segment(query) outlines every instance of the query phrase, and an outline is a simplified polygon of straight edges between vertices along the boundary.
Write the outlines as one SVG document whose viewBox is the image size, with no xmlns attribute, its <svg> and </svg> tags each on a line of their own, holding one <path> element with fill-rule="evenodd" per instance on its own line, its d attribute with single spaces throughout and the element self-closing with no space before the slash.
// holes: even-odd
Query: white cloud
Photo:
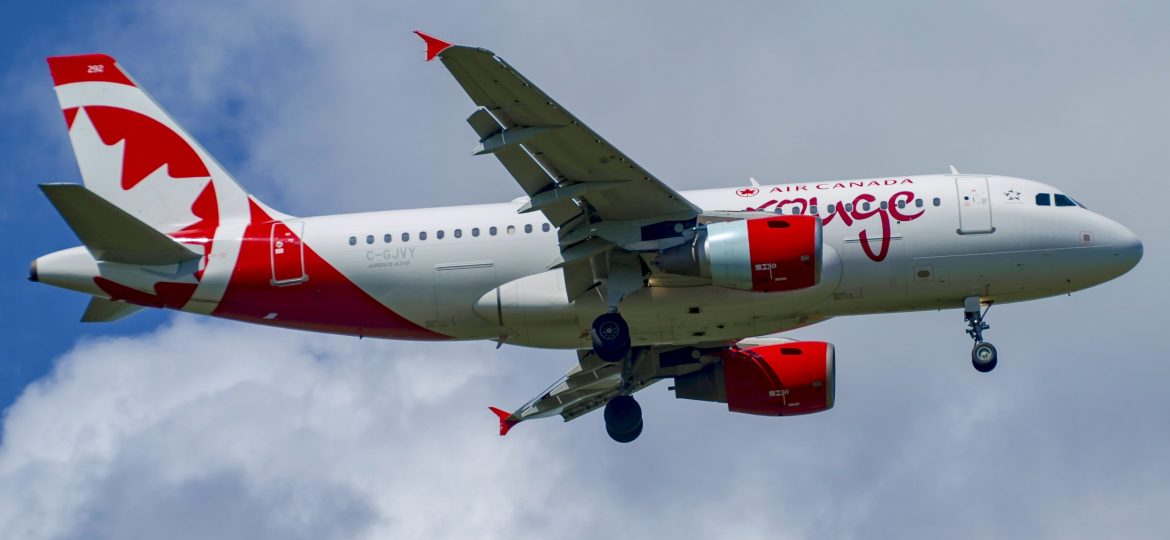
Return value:
<svg viewBox="0 0 1170 540">
<path fill-rule="evenodd" d="M 1127 401 L 1093 399 L 1076 402 L 1084 379 L 1099 368 L 1087 362 L 1066 366 L 1073 379 L 1048 376 L 1060 362 L 1044 360 L 1035 346 L 1012 349 L 1014 361 L 989 378 L 974 373 L 953 350 L 956 339 L 922 339 L 919 354 L 945 353 L 959 362 L 906 360 L 867 347 L 863 340 L 843 337 L 838 407 L 821 415 L 782 419 L 731 415 L 718 405 L 674 400 L 661 384 L 639 394 L 647 415 L 647 431 L 634 445 L 611 444 L 594 414 L 566 425 L 554 420 L 527 422 L 502 439 L 485 404 L 520 403 L 572 362 L 568 353 L 511 348 L 496 351 L 489 343 L 411 344 L 298 333 L 181 316 L 156 332 L 134 337 L 85 341 L 60 360 L 54 374 L 32 386 L 8 412 L 0 454 L 0 536 L 7 538 L 333 538 L 464 537 L 505 538 L 626 536 L 631 538 L 733 536 L 737 538 L 894 536 L 975 538 L 1024 532 L 1037 537 L 1099 536 L 1158 537 L 1170 529 L 1157 509 L 1170 502 L 1163 484 L 1170 467 L 1160 458 L 1170 435 L 1151 432 L 1165 415 L 1133 414 L 1118 423 L 1115 414 L 1155 407 L 1165 368 L 1135 361 L 1124 366 L 1139 376 Z M 954 326 L 927 316 L 902 316 L 902 321 L 928 331 Z M 851 335 L 861 325 L 843 320 L 832 334 Z M 1100 380 L 1101 389 L 1121 388 L 1129 376 Z"/>
<path fill-rule="evenodd" d="M 484 409 L 494 377 L 489 374 L 491 344 L 417 345 L 321 336 L 181 318 L 171 325 L 145 336 L 87 342 L 61 359 L 53 376 L 32 386 L 7 415 L 0 467 L 0 530 L 5 538 L 336 538 L 400 536 L 513 537 L 523 535 L 512 518 L 529 506 L 528 499 L 546 500 L 568 468 L 553 450 L 568 451 L 560 437 L 499 440 L 494 417 Z"/>
</svg>

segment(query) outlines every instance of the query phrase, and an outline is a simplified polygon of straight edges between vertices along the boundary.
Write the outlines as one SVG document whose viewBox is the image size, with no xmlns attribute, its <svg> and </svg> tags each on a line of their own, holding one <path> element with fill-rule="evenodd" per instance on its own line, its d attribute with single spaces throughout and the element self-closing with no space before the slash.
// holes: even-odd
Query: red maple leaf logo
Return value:
<svg viewBox="0 0 1170 540">
<path fill-rule="evenodd" d="M 741 188 L 736 191 L 736 194 L 742 197 L 751 197 L 756 195 L 759 193 L 759 189 L 755 188 Z"/>
</svg>

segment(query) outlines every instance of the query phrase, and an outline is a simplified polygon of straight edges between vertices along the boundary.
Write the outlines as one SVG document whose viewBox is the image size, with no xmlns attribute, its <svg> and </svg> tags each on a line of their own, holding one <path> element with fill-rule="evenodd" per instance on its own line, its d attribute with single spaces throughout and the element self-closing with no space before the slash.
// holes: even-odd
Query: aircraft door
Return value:
<svg viewBox="0 0 1170 540">
<path fill-rule="evenodd" d="M 957 176 L 955 179 L 957 191 L 959 208 L 959 234 L 987 234 L 995 231 L 992 220 L 992 214 L 987 177 L 975 177 Z"/>
<path fill-rule="evenodd" d="M 290 221 L 286 223 L 278 222 L 272 225 L 270 236 L 270 256 L 272 272 L 272 285 L 279 286 L 290 285 L 306 281 L 308 277 L 304 271 L 303 234 L 303 221 Z"/>
</svg>

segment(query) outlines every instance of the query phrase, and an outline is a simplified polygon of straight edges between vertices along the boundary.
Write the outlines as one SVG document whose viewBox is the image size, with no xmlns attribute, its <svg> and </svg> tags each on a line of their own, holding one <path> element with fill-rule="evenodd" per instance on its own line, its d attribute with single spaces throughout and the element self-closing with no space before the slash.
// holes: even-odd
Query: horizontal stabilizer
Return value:
<svg viewBox="0 0 1170 540">
<path fill-rule="evenodd" d="M 147 266 L 175 265 L 200 259 L 201 255 L 193 251 L 89 190 L 84 186 L 76 184 L 41 184 L 41 189 L 96 260 Z"/>
<path fill-rule="evenodd" d="M 144 308 L 141 306 L 120 301 L 114 301 L 98 297 L 92 297 L 82 317 L 81 322 L 112 322 L 126 317 Z"/>
</svg>

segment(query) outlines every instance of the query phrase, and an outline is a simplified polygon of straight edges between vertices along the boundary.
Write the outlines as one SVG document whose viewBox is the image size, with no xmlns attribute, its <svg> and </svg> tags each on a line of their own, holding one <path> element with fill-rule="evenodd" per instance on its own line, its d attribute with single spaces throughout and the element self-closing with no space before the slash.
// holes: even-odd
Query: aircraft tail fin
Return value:
<svg viewBox="0 0 1170 540">
<path fill-rule="evenodd" d="M 146 266 L 180 265 L 189 264 L 197 267 L 202 255 L 193 251 L 89 190 L 84 186 L 73 184 L 41 184 L 41 189 L 96 260 Z"/>
<path fill-rule="evenodd" d="M 90 301 L 82 317 L 81 322 L 91 323 L 94 322 L 111 322 L 119 320 L 135 313 L 143 309 L 143 306 L 132 304 L 122 301 L 116 301 L 94 296 Z"/>
<path fill-rule="evenodd" d="M 48 58 L 48 62 L 58 98 L 64 114 L 70 138 L 85 186 L 92 192 L 157 230 L 167 232 L 215 230 L 223 219 L 249 220 L 249 196 L 215 159 L 138 85 L 111 56 L 97 54 Z"/>
</svg>

